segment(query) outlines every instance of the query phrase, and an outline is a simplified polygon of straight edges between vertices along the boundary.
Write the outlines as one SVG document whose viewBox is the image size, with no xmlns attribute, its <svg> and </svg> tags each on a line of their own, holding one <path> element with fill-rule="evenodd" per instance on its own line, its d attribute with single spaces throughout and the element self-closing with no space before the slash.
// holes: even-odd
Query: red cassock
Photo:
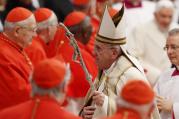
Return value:
<svg viewBox="0 0 179 119">
<path fill-rule="evenodd" d="M 89 52 L 88 53 L 92 54 L 90 55 L 94 57 L 94 52 L 93 54 L 94 50 L 95 38 L 96 33 L 93 32 L 88 43 L 85 45 L 85 50 Z"/>
<path fill-rule="evenodd" d="M 92 34 L 89 41 L 86 46 L 85 46 L 87 51 L 93 56 L 94 56 L 93 52 L 94 50 L 95 38 L 98 31 L 99 26 L 100 24 L 100 20 L 96 19 L 98 18 L 92 17 L 91 18 L 92 29 L 93 28 Z"/>
<path fill-rule="evenodd" d="M 112 116 L 108 118 L 103 118 L 106 119 L 142 119 L 139 114 L 135 111 L 130 109 L 126 109 L 125 108 L 118 110 L 117 113 Z"/>
<path fill-rule="evenodd" d="M 46 53 L 46 56 L 49 58 L 55 57 L 57 54 L 58 48 L 60 37 L 59 38 L 60 33 L 59 35 L 60 29 L 57 29 L 57 31 L 55 35 L 53 40 L 50 41 L 50 42 L 46 44 L 39 36 L 38 39 L 38 40 L 41 44 Z"/>
<path fill-rule="evenodd" d="M 100 22 L 100 20 L 94 16 L 91 16 L 91 23 L 93 28 L 93 32 L 97 33 L 99 28 Z"/>
<path fill-rule="evenodd" d="M 31 88 L 29 81 L 29 75 L 32 69 L 32 65 L 29 58 L 28 57 L 25 53 L 24 50 L 15 43 L 7 38 L 4 34 L 1 33 L 0 36 L 0 110 L 7 107 L 20 103 L 29 99 Z"/>
<path fill-rule="evenodd" d="M 26 48 L 25 49 L 25 50 L 31 61 L 34 66 L 36 65 L 41 61 L 46 58 L 46 54 L 38 38 L 39 37 L 34 37 L 34 38 L 31 45 Z"/>
<path fill-rule="evenodd" d="M 36 97 L 31 100 L 25 102 L 15 106 L 5 109 L 4 110 L 0 112 L 0 119 L 82 119 L 79 117 L 75 116 L 72 114 L 64 110 L 56 100 L 52 98 L 46 96 L 42 97 Z"/>
<path fill-rule="evenodd" d="M 74 79 L 70 82 L 67 95 L 71 97 L 84 97 L 86 94 L 90 86 L 86 79 L 85 73 L 84 72 L 80 64 L 73 61 L 72 59 L 74 51 L 73 47 L 70 44 L 68 39 L 63 35 L 61 35 L 61 39 L 59 45 L 58 54 L 62 55 L 65 61 L 70 63 L 70 67 L 72 72 L 73 78 Z M 98 72 L 94 57 L 89 54 L 91 53 L 89 53 L 84 49 L 84 45 L 77 41 L 78 44 L 80 48 L 82 56 L 84 60 L 86 66 L 88 70 L 92 77 L 92 80 L 94 80 L 97 75 Z"/>
</svg>

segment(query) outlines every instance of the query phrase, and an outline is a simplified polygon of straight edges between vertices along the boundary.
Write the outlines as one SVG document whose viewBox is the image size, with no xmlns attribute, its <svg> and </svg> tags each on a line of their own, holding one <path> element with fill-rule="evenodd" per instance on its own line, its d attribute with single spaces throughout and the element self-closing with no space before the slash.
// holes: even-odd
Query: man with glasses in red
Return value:
<svg viewBox="0 0 179 119">
<path fill-rule="evenodd" d="M 58 47 L 58 43 L 59 39 L 58 34 L 59 36 L 59 30 L 57 26 L 58 26 L 58 20 L 56 14 L 51 10 L 47 8 L 41 8 L 37 9 L 34 13 L 35 18 L 37 22 L 37 31 L 38 37 L 35 39 L 40 42 L 44 49 L 48 58 L 50 58 L 56 56 L 57 51 Z"/>
<path fill-rule="evenodd" d="M 157 101 L 158 109 L 160 110 L 161 118 L 164 119 L 171 119 L 173 118 L 178 119 L 179 117 L 179 97 L 178 93 L 179 77 L 179 29 L 177 28 L 172 30 L 169 33 L 164 50 L 166 50 L 166 52 L 170 61 L 173 65 L 174 67 L 167 70 L 162 74 L 161 75 L 158 81 L 156 86 L 156 90 L 158 95 L 157 97 Z"/>
<path fill-rule="evenodd" d="M 8 14 L 6 18 L 4 28 L 4 32 L 0 33 L 0 77 L 1 75 L 0 82 L 0 110 L 7 107 L 20 103 L 29 99 L 30 90 L 31 90 L 30 84 L 28 78 L 32 70 L 32 65 L 28 57 L 24 51 L 24 48 L 28 46 L 31 42 L 36 33 L 35 34 L 36 22 L 33 13 L 26 9 L 21 7 L 17 7 L 17 8 L 12 9 Z"/>
</svg>

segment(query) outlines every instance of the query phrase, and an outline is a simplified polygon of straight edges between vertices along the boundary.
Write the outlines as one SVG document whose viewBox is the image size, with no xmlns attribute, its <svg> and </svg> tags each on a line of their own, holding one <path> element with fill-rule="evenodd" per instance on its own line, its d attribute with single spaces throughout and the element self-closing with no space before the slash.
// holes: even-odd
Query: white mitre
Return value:
<svg viewBox="0 0 179 119">
<path fill-rule="evenodd" d="M 125 23 L 124 8 L 124 4 L 121 9 L 112 17 L 110 16 L 107 5 L 106 7 L 101 21 L 100 27 L 98 33 L 96 37 L 96 41 L 104 43 L 116 45 L 120 45 L 121 49 L 124 54 L 133 64 L 135 66 L 144 74 L 143 69 L 137 60 L 133 57 L 129 55 L 125 48 L 126 40 L 125 25 L 126 27 Z"/>
</svg>

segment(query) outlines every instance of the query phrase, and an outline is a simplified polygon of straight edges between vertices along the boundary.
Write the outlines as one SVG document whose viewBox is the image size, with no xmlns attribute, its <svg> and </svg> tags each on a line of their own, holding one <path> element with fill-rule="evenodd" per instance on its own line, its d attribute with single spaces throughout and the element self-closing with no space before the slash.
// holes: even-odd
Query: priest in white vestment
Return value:
<svg viewBox="0 0 179 119">
<path fill-rule="evenodd" d="M 171 30 L 167 39 L 165 49 L 171 62 L 174 66 L 174 68 L 171 68 L 166 71 L 161 75 L 159 80 L 158 81 L 156 86 L 157 96 L 157 104 L 160 111 L 161 117 L 163 119 L 179 119 L 179 91 L 178 93 L 179 87 L 179 29 L 177 28 L 172 30 Z"/>
</svg>

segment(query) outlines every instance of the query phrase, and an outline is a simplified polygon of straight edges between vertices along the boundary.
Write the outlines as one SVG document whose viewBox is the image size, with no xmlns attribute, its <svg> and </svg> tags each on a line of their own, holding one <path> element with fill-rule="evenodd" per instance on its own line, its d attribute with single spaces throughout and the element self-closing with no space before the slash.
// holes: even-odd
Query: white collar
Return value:
<svg viewBox="0 0 179 119">
<path fill-rule="evenodd" d="M 110 68 L 107 69 L 103 71 L 106 76 L 110 75 L 108 74 L 111 73 L 113 69 L 117 62 L 117 61 L 118 60 L 114 61 L 110 67 Z"/>
</svg>

